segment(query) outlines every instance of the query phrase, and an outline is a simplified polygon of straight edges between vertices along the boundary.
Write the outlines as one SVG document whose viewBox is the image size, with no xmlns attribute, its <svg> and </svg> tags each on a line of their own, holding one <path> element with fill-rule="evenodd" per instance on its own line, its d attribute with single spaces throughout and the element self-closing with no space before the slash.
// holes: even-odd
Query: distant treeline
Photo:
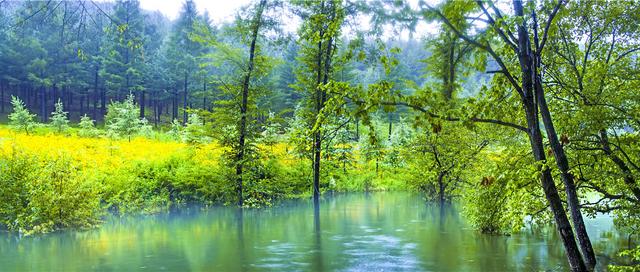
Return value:
<svg viewBox="0 0 640 272">
<path fill-rule="evenodd" d="M 193 39 L 193 33 L 204 31 L 213 32 L 217 39 L 243 47 L 239 37 L 234 34 L 230 23 L 214 25 L 207 12 L 199 14 L 193 1 L 186 1 L 177 19 L 172 21 L 160 13 L 142 10 L 138 1 L 95 2 L 91 1 L 14 1 L 0 3 L 0 51 L 0 116 L 5 116 L 10 109 L 11 95 L 20 97 L 31 111 L 37 113 L 42 122 L 46 122 L 59 98 L 73 121 L 85 114 L 101 123 L 111 100 L 123 100 L 131 93 L 135 95 L 141 116 L 147 118 L 152 124 L 168 123 L 175 119 L 185 122 L 188 117 L 186 109 L 211 109 L 217 100 L 225 99 L 221 89 L 226 83 L 222 76 L 226 69 L 204 64 L 214 61 L 207 57 L 213 49 Z M 270 112 L 290 115 L 301 97 L 291 86 L 296 80 L 296 71 L 299 46 L 293 33 L 284 33 L 277 43 L 269 43 L 265 52 L 272 57 L 275 67 L 268 77 L 269 95 L 261 96 L 257 102 L 264 117 Z M 401 48 L 398 77 L 409 78 L 420 84 L 425 64 L 420 61 L 429 55 L 419 40 L 405 41 L 388 41 L 389 45 Z M 367 84 L 381 77 L 384 72 L 380 65 L 370 64 L 366 60 L 352 63 L 340 76 L 345 80 Z"/>
</svg>

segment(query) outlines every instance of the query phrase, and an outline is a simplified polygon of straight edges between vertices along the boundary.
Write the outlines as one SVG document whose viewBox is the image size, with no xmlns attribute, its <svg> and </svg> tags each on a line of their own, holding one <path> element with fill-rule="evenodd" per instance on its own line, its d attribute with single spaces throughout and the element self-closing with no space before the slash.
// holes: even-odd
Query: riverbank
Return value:
<svg viewBox="0 0 640 272">
<path fill-rule="evenodd" d="M 121 214 L 154 213 L 166 211 L 171 207 L 194 203 L 205 205 L 233 203 L 235 195 L 235 179 L 225 160 L 226 149 L 215 142 L 193 145 L 164 139 L 160 133 L 153 138 L 135 137 L 131 141 L 105 138 L 90 138 L 80 137 L 71 132 L 65 135 L 54 134 L 45 129 L 29 135 L 0 126 L 0 198 L 4 200 L 0 205 L 0 222 L 5 228 L 25 235 L 55 231 L 59 229 L 80 229 L 98 226 L 107 213 Z M 261 156 L 261 177 L 245 185 L 246 205 L 252 207 L 268 206 L 281 199 L 309 196 L 311 185 L 310 164 L 306 159 L 295 157 L 284 143 L 258 146 Z M 394 179 L 394 173 L 371 174 L 366 162 L 338 172 L 327 163 L 323 189 L 334 191 L 388 190 L 401 188 L 405 184 Z"/>
</svg>

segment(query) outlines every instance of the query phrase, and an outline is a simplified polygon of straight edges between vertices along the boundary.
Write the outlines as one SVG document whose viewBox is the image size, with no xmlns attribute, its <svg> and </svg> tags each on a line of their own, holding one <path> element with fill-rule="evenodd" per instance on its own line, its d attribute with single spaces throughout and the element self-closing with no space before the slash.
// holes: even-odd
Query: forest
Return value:
<svg viewBox="0 0 640 272">
<path fill-rule="evenodd" d="M 141 216 L 166 224 L 160 216 L 176 214 L 183 227 L 200 233 L 183 214 L 198 206 L 196 214 L 215 218 L 218 229 L 202 231 L 212 236 L 234 233 L 243 244 L 241 254 L 190 256 L 191 268 L 168 266 L 169 270 L 271 270 L 251 263 L 261 242 L 247 239 L 261 228 L 287 228 L 272 214 L 309 213 L 309 217 L 288 220 L 316 234 L 299 243 L 314 241 L 323 255 L 309 261 L 312 266 L 284 270 L 417 270 L 474 271 L 501 270 L 640 271 L 640 83 L 640 1 L 561 0 L 449 1 L 337 0 L 250 0 L 227 20 L 218 20 L 191 0 L 179 0 L 182 6 L 175 20 L 161 12 L 143 9 L 139 1 L 0 0 L 0 266 L 15 270 L 92 270 L 93 266 L 15 261 L 14 254 L 40 239 L 62 239 L 53 234 L 94 233 L 113 229 L 116 223 Z M 465 221 L 452 227 L 477 240 L 508 241 L 510 251 L 519 237 L 543 239 L 545 253 L 532 262 L 515 259 L 510 252 L 495 258 L 512 260 L 504 263 L 484 261 L 468 266 L 425 266 L 429 261 L 410 262 L 405 257 L 388 268 L 379 263 L 349 267 L 335 266 L 327 256 L 348 250 L 327 236 L 339 232 L 330 226 L 340 220 L 366 231 L 364 224 L 344 214 L 348 208 L 370 220 L 370 210 L 358 206 L 373 202 L 400 205 L 387 214 L 415 220 L 406 209 L 426 212 L 433 204 Z M 214 256 L 224 263 L 225 257 L 246 261 L 216 268 L 202 260 Z M 283 208 L 309 200 L 312 209 Z M 29 258 L 47 259 L 48 254 L 32 249 Z M 597 232 L 602 218 L 611 225 L 611 231 Z M 399 239 L 381 226 L 381 236 Z M 430 243 L 413 236 L 404 242 Z M 116 265 L 109 269 L 138 269 Z"/>
</svg>

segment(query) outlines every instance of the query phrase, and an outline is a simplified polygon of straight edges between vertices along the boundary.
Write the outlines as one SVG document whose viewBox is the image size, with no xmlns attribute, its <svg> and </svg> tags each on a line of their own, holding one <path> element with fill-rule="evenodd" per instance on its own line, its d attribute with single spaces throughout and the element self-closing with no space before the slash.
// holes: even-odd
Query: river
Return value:
<svg viewBox="0 0 640 272">
<path fill-rule="evenodd" d="M 0 233 L 0 271 L 164 271 L 438 271 L 565 271 L 567 267 L 561 243 L 553 229 L 534 233 L 527 231 L 509 236 L 479 234 L 466 223 L 454 206 L 440 206 L 426 203 L 418 194 L 399 192 L 366 193 L 359 193 L 325 196 L 316 212 L 311 201 L 305 200 L 286 201 L 272 208 L 239 210 L 233 207 L 193 208 L 160 215 L 108 219 L 100 228 L 84 231 L 69 231 L 19 238 L 16 234 Z M 602 264 L 625 242 L 616 233 L 610 217 L 604 215 L 586 219 L 587 227 Z"/>
</svg>

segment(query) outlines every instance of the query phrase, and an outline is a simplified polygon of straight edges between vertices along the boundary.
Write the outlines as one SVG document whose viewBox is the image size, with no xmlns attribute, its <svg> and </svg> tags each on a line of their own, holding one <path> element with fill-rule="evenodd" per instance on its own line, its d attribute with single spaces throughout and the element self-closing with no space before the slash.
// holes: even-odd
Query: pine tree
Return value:
<svg viewBox="0 0 640 272">
<path fill-rule="evenodd" d="M 69 127 L 68 125 L 69 121 L 67 116 L 68 112 L 63 111 L 63 104 L 62 102 L 59 98 L 58 101 L 55 105 L 55 111 L 51 113 L 51 115 L 50 120 L 51 118 L 50 126 L 55 129 L 56 133 L 62 133 L 66 131 Z"/>
<path fill-rule="evenodd" d="M 22 101 L 18 97 L 12 96 L 13 112 L 9 115 L 10 125 L 14 127 L 15 129 L 20 130 L 24 130 L 27 135 L 33 129 L 36 124 L 34 120 L 36 116 L 35 114 L 31 114 Z"/>
<path fill-rule="evenodd" d="M 81 118 L 79 123 L 78 124 L 79 128 L 78 135 L 82 137 L 94 137 L 98 135 L 99 133 L 98 129 L 96 129 L 94 122 L 87 114 L 84 114 Z"/>
<path fill-rule="evenodd" d="M 198 57 L 206 51 L 202 44 L 195 41 L 190 37 L 194 32 L 197 23 L 205 24 L 204 19 L 198 16 L 196 6 L 194 0 L 188 0 L 183 3 L 182 9 L 169 37 L 167 52 L 167 57 L 169 62 L 172 80 L 175 83 L 174 110 L 177 114 L 178 100 L 178 89 L 182 89 L 183 118 L 182 123 L 186 124 L 188 117 L 187 109 L 190 97 L 190 90 L 197 88 L 191 83 L 194 79 L 194 75 L 199 71 L 199 62 Z"/>
<path fill-rule="evenodd" d="M 131 93 L 124 102 L 113 102 L 109 105 L 107 114 L 105 118 L 106 126 L 108 131 L 108 135 L 113 138 L 125 137 L 131 142 L 131 137 L 140 131 L 142 123 L 139 117 L 139 109 L 134 101 L 134 97 Z"/>
<path fill-rule="evenodd" d="M 142 73 L 144 69 L 144 46 L 146 39 L 144 32 L 143 18 L 138 0 L 122 0 L 116 2 L 114 14 L 112 15 L 113 23 L 110 27 L 106 28 L 106 32 L 108 39 L 102 49 L 104 55 L 103 66 L 99 75 L 105 79 L 106 87 L 113 92 L 111 95 L 119 97 L 124 94 L 142 91 L 144 88 L 142 84 Z"/>
</svg>

